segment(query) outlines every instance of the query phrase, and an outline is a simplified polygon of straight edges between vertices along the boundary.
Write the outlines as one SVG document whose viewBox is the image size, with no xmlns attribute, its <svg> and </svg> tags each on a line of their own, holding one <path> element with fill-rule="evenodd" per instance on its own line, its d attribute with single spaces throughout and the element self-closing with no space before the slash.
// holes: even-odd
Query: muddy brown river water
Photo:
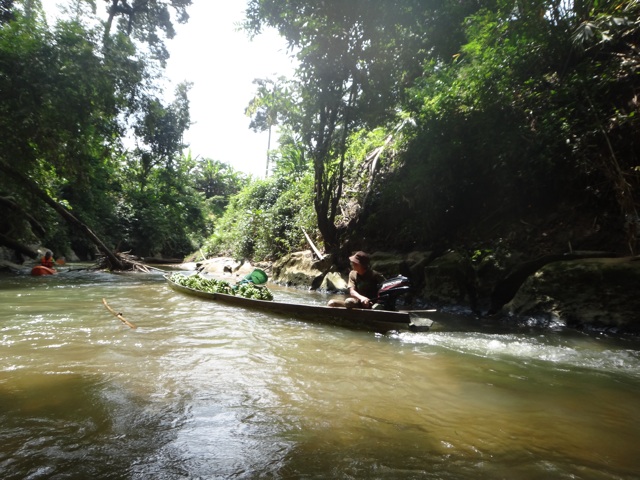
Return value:
<svg viewBox="0 0 640 480">
<path fill-rule="evenodd" d="M 181 295 L 167 287 L 160 275 L 70 272 L 48 277 L 6 274 L 0 275 L 0 470 L 3 479 L 322 479 L 627 479 L 640 478 L 640 340 L 566 331 L 442 325 L 428 333 L 391 333 L 384 335 L 307 323 L 295 319 L 239 309 Z M 279 289 L 274 292 L 279 300 L 325 303 L 325 295 Z M 138 328 L 128 328 L 104 307 L 103 300 Z"/>
</svg>

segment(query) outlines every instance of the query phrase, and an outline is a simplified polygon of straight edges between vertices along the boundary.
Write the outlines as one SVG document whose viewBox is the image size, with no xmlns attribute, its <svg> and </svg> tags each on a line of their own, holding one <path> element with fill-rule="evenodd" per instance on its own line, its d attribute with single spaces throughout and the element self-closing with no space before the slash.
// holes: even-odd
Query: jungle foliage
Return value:
<svg viewBox="0 0 640 480">
<path fill-rule="evenodd" d="M 568 205 L 589 219 L 579 239 L 571 237 L 571 219 L 565 219 L 565 239 L 582 243 L 577 248 L 599 248 L 603 230 L 616 239 L 606 246 L 635 252 L 640 221 L 637 213 L 639 166 L 639 2 L 635 0 L 477 0 L 469 2 L 367 0 L 310 2 L 299 0 L 250 0 L 245 27 L 255 34 L 266 26 L 275 27 L 286 38 L 299 61 L 295 110 L 280 121 L 290 136 L 296 136 L 314 172 L 314 203 L 320 232 L 329 251 L 337 246 L 392 249 L 435 248 L 509 235 L 513 227 Z M 367 146 L 366 139 L 378 138 Z"/>
<path fill-rule="evenodd" d="M 38 0 L 3 0 L 0 5 L 0 180 L 0 244 L 43 242 L 63 254 L 67 248 L 90 256 L 93 248 L 41 202 L 42 192 L 80 218 L 112 247 L 142 255 L 180 256 L 195 251 L 257 260 L 272 259 L 306 246 L 305 231 L 322 249 L 340 254 L 355 249 L 438 249 L 460 244 L 479 252 L 509 238 L 522 242 L 539 241 L 551 221 L 559 233 L 546 247 L 636 251 L 640 221 L 637 208 L 640 173 L 639 31 L 640 3 L 636 0 L 478 0 L 459 2 L 436 0 L 324 0 L 248 0 L 244 27 L 250 36 L 273 27 L 287 40 L 298 66 L 294 78 L 256 79 L 256 97 L 248 103 L 249 127 L 258 130 L 279 129 L 279 143 L 268 155 L 265 180 L 248 179 L 221 161 L 184 155 L 183 132 L 190 127 L 188 84 L 179 85 L 171 102 L 163 99 L 158 85 L 175 21 L 186 21 L 190 0 L 73 1 L 69 18 L 47 25 Z M 525 224 L 529 236 L 517 238 L 516 231 Z M 106 9 L 102 18 L 95 14 L 99 6 Z"/>
<path fill-rule="evenodd" d="M 156 81 L 166 56 L 166 48 L 160 38 L 174 35 L 168 11 L 174 9 L 179 19 L 184 20 L 186 0 L 142 2 L 108 2 L 108 20 L 106 24 L 94 16 L 96 5 L 91 2 L 78 2 L 72 19 L 59 20 L 49 28 L 39 1 L 31 0 L 22 2 L 4 2 L 0 30 L 0 126 L 4 133 L 0 139 L 0 203 L 3 221 L 0 227 L 0 243 L 14 245 L 44 244 L 60 257 L 73 251 L 83 258 L 94 257 L 95 248 L 85 237 L 72 229 L 51 209 L 42 203 L 42 193 L 87 225 L 111 248 L 146 256 L 158 254 L 172 257 L 188 255 L 201 243 L 213 218 L 221 214 L 229 198 L 246 183 L 246 177 L 221 162 L 184 156 L 183 134 L 190 124 L 188 94 L 189 84 L 178 85 L 173 101 L 166 102 Z"/>
<path fill-rule="evenodd" d="M 316 226 L 312 195 L 312 176 L 307 173 L 294 178 L 277 175 L 263 180 L 255 180 L 232 198 L 224 214 L 215 225 L 214 232 L 204 244 L 203 249 L 206 256 L 230 256 L 239 260 L 244 259 L 275 260 L 280 256 L 304 247 L 303 228 L 313 232 Z"/>
</svg>

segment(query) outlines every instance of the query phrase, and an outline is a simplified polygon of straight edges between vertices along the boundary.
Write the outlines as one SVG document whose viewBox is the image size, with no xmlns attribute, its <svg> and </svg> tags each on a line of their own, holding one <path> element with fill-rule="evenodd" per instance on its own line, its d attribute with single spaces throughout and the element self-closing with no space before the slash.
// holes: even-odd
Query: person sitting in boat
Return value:
<svg viewBox="0 0 640 480">
<path fill-rule="evenodd" d="M 54 268 L 55 262 L 51 251 L 47 251 L 44 256 L 45 257 L 42 257 L 40 262 L 42 266 L 52 269 Z"/>
<path fill-rule="evenodd" d="M 366 252 L 358 251 L 349 258 L 352 269 L 349 274 L 348 285 L 350 297 L 344 301 L 332 300 L 327 305 L 331 307 L 340 307 L 370 309 L 374 306 L 379 284 L 385 280 L 383 275 L 371 268 L 370 263 L 370 257 Z"/>
</svg>

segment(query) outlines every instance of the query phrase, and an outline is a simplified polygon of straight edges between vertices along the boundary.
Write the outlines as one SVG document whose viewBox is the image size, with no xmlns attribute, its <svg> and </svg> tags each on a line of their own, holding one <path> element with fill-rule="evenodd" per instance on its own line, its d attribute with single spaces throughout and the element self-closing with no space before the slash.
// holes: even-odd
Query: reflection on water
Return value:
<svg viewBox="0 0 640 480">
<path fill-rule="evenodd" d="M 71 271 L 54 277 L 4 276 L 0 278 L 0 466 L 4 478 L 376 478 L 387 479 L 410 478 L 577 478 L 600 479 L 637 478 L 640 462 L 636 454 L 640 433 L 640 344 L 636 341 L 564 332 L 472 330 L 439 326 L 434 332 L 375 334 L 305 323 L 298 320 L 252 312 L 184 296 L 169 289 L 159 275 L 120 275 Z M 290 300 L 324 303 L 323 296 L 278 289 L 277 296 Z M 105 309 L 102 298 L 139 328 L 131 330 Z"/>
</svg>

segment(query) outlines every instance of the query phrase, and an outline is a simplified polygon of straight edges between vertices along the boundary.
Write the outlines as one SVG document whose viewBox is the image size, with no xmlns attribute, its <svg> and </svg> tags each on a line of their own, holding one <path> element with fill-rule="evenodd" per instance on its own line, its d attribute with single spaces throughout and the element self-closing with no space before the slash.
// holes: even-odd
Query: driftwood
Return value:
<svg viewBox="0 0 640 480">
<path fill-rule="evenodd" d="M 306 239 L 310 245 L 314 253 L 315 253 L 319 260 L 321 260 L 325 257 L 315 245 L 308 234 L 304 228 L 302 228 L 302 230 L 304 234 Z"/>
<path fill-rule="evenodd" d="M 143 261 L 147 264 L 179 264 L 183 263 L 184 260 L 181 258 L 164 258 L 148 257 L 144 257 Z"/>
<path fill-rule="evenodd" d="M 118 259 L 121 266 L 118 270 L 148 273 L 155 271 L 165 273 L 165 271 L 148 265 L 144 262 L 139 257 L 131 255 L 127 252 L 114 252 L 114 254 Z M 97 268 L 102 269 L 113 270 L 109 258 L 103 257 L 98 260 Z"/>
<path fill-rule="evenodd" d="M 133 324 L 124 318 L 121 313 L 118 313 L 109 306 L 105 298 L 103 298 L 102 301 L 105 307 L 115 316 L 125 324 L 131 328 L 136 330 L 137 326 Z"/>
<path fill-rule="evenodd" d="M 154 270 L 158 270 L 143 263 L 138 257 L 130 255 L 128 252 L 114 252 L 114 256 L 118 259 L 119 268 L 116 270 L 127 271 L 132 271 L 146 273 L 150 273 L 152 269 Z M 103 256 L 98 261 L 97 268 L 101 269 L 112 270 L 114 269 L 110 257 Z"/>
</svg>

